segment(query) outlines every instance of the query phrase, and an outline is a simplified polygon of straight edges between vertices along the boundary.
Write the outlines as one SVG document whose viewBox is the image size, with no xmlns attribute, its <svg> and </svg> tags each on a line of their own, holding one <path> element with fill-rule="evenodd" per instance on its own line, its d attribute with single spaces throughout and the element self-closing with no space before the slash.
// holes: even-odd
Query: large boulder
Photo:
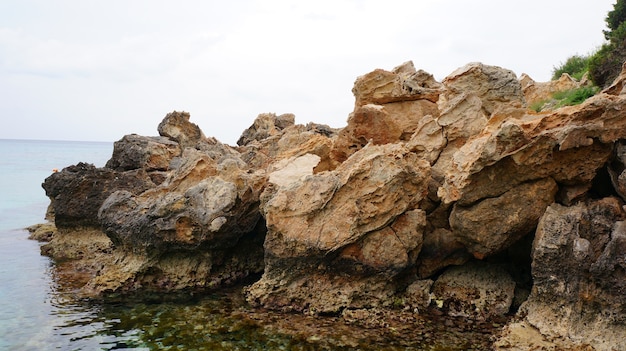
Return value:
<svg viewBox="0 0 626 351">
<path fill-rule="evenodd" d="M 143 169 L 149 172 L 160 171 L 167 171 L 172 159 L 181 154 L 181 149 L 178 143 L 165 137 L 149 137 L 133 134 L 124 136 L 124 137 L 114 143 L 113 154 L 104 167 L 118 171 L 126 171 L 130 170 Z"/>
<path fill-rule="evenodd" d="M 217 247 L 227 247 L 254 228 L 260 217 L 258 210 L 259 192 L 254 176 L 249 176 L 236 160 L 227 159 L 219 163 L 201 151 L 189 148 L 183 152 L 181 165 L 159 186 L 137 195 L 121 190 L 112 194 L 100 208 L 99 219 L 105 231 L 111 238 L 115 244 L 136 251 L 140 250 L 161 252 L 165 251 L 196 248 L 200 246 Z"/>
<path fill-rule="evenodd" d="M 84 226 L 99 227 L 98 212 L 105 200 L 115 191 L 123 190 L 133 194 L 141 193 L 155 186 L 145 169 L 138 169 L 122 172 L 107 168 L 97 168 L 92 164 L 82 163 L 67 167 L 47 177 L 42 186 L 50 199 L 55 221 L 57 227 L 79 227 Z"/>
<path fill-rule="evenodd" d="M 541 346 L 551 349 L 570 347 L 577 350 L 588 346 L 592 350 L 602 351 L 621 350 L 626 348 L 626 226 L 626 214 L 620 202 L 614 198 L 582 202 L 570 207 L 555 204 L 549 207 L 541 219 L 533 245 L 532 270 L 534 285 L 529 298 L 521 307 L 521 320 L 508 326 L 502 338 L 497 342 L 498 350 L 526 350 Z"/>
<path fill-rule="evenodd" d="M 292 114 L 283 114 L 278 116 L 273 113 L 265 113 L 258 116 L 250 127 L 243 132 L 237 142 L 238 146 L 243 146 L 249 144 L 253 141 L 260 141 L 279 134 L 287 127 L 295 125 L 295 116 Z"/>
<path fill-rule="evenodd" d="M 534 231 L 540 218 L 548 206 L 553 203 L 558 188 L 556 183 L 550 177 L 542 180 L 525 183 L 504 193 L 498 197 L 484 199 L 470 206 L 462 206 L 457 203 L 450 214 L 449 221 L 454 234 L 475 257 L 481 259 L 502 251 L 524 236 Z"/>
<path fill-rule="evenodd" d="M 355 97 L 355 108 L 348 120 L 348 125 L 340 131 L 331 151 L 332 158 L 339 163 L 344 161 L 354 153 L 370 142 L 377 145 L 400 142 L 409 140 L 420 124 L 421 119 L 430 116 L 438 116 L 438 111 L 436 102 L 441 91 L 441 83 L 437 82 L 431 75 L 423 71 L 416 71 L 412 62 L 407 62 L 395 68 L 391 72 L 379 69 L 357 78 L 353 88 L 353 93 Z"/>
<path fill-rule="evenodd" d="M 249 301 L 274 308 L 286 308 L 299 310 L 312 309 L 318 312 L 337 312 L 343 308 L 362 306 L 376 300 L 380 302 L 393 293 L 393 283 L 389 278 L 411 265 L 422 244 L 421 231 L 426 222 L 423 211 L 414 209 L 424 195 L 430 164 L 415 158 L 415 154 L 398 145 L 390 144 L 381 146 L 369 145 L 359 151 L 333 171 L 307 176 L 285 186 L 273 186 L 264 192 L 262 209 L 268 229 L 265 245 L 266 267 L 263 277 L 248 290 Z M 348 279 L 342 272 L 350 272 L 355 276 Z"/>
<path fill-rule="evenodd" d="M 172 111 L 174 112 L 168 113 L 158 126 L 159 135 L 166 137 L 178 143 L 182 149 L 189 147 L 194 147 L 196 143 L 206 138 L 200 128 L 195 124 L 190 122 L 190 115 L 188 112 L 184 112 Z"/>
</svg>

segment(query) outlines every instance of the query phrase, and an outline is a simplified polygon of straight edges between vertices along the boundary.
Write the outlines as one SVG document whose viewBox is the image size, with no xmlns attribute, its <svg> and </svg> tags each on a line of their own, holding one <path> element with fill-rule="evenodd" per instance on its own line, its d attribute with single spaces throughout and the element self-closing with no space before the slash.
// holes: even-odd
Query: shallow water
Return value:
<svg viewBox="0 0 626 351">
<path fill-rule="evenodd" d="M 410 311 L 374 312 L 365 321 L 349 323 L 339 317 L 316 317 L 297 314 L 286 314 L 249 308 L 238 288 L 202 296 L 155 296 L 112 301 L 89 301 L 76 299 L 72 293 L 71 282 L 59 281 L 53 262 L 39 254 L 39 243 L 27 239 L 28 233 L 23 227 L 42 222 L 48 202 L 40 185 L 54 168 L 61 168 L 83 161 L 103 166 L 112 153 L 112 143 L 63 142 L 0 140 L 0 283 L 0 350 L 308 350 L 484 350 L 494 329 L 493 324 L 477 325 L 460 320 L 418 316 Z"/>
</svg>

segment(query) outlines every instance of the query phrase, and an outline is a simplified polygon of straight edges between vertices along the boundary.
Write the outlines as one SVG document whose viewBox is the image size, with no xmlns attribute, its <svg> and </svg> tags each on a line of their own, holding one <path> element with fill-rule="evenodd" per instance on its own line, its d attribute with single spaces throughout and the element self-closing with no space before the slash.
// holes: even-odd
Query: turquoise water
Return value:
<svg viewBox="0 0 626 351">
<path fill-rule="evenodd" d="M 165 296 L 102 302 L 78 300 L 63 290 L 57 279 L 53 262 L 39 254 L 39 243 L 28 239 L 28 232 L 22 228 L 44 221 L 44 215 L 49 202 L 40 184 L 52 171 L 83 161 L 102 167 L 111 156 L 113 143 L 5 140 L 0 140 L 0 350 L 275 350 L 485 350 L 494 328 L 468 324 L 458 320 L 437 320 L 421 317 L 409 311 L 400 311 L 384 321 L 374 318 L 366 323 L 350 324 L 337 317 L 317 317 L 294 314 L 282 314 L 248 307 L 239 288 L 203 296 Z"/>
<path fill-rule="evenodd" d="M 39 255 L 39 243 L 27 239 L 28 232 L 22 228 L 33 224 L 43 222 L 46 209 L 49 203 L 41 184 L 54 168 L 61 168 L 84 160 L 99 166 L 103 166 L 112 153 L 112 143 L 43 141 L 19 140 L 0 140 L 0 350 L 24 350 L 71 349 L 57 327 L 66 322 L 65 307 L 59 305 L 59 297 L 53 289 L 54 285 L 50 272 L 51 264 L 49 259 Z M 78 314 L 92 312 L 76 310 Z"/>
</svg>

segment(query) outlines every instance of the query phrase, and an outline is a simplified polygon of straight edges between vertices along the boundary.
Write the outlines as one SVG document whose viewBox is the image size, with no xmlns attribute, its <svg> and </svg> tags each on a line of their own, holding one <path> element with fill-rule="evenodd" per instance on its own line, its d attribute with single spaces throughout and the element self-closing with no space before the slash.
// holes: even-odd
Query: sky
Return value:
<svg viewBox="0 0 626 351">
<path fill-rule="evenodd" d="M 549 81 L 553 69 L 572 55 L 590 53 L 603 43 L 606 16 L 616 0 L 537 0 L 515 1 L 489 0 L 320 0 L 312 1 L 256 0 L 219 1 L 207 0 L 0 0 L 0 135 L 0 139 L 115 141 L 128 134 L 158 135 L 157 126 L 170 111 L 186 111 L 205 134 L 232 146 L 260 113 L 294 113 L 298 124 L 321 123 L 336 128 L 344 127 L 355 103 L 351 91 L 355 78 L 378 68 L 389 70 L 409 60 L 441 81 L 457 68 L 471 62 L 480 62 L 509 69 L 519 76 L 524 72 L 537 81 Z"/>
</svg>

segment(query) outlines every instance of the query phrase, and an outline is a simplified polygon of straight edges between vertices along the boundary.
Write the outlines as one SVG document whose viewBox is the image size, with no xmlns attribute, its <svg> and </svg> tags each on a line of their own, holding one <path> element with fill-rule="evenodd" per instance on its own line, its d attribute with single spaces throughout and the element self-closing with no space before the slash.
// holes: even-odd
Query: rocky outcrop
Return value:
<svg viewBox="0 0 626 351">
<path fill-rule="evenodd" d="M 541 347 L 545 349 L 557 349 L 565 347 L 581 347 L 585 345 L 594 350 L 621 350 L 626 348 L 626 287 L 623 274 L 626 270 L 626 228 L 624 220 L 626 216 L 621 202 L 615 198 L 609 197 L 599 200 L 585 201 L 569 207 L 556 204 L 549 206 L 539 224 L 533 246 L 533 271 L 534 286 L 529 298 L 522 306 L 519 315 L 524 317 L 506 327 L 503 337 L 496 344 L 499 350 L 526 350 Z"/>
<path fill-rule="evenodd" d="M 554 83 L 541 84 L 499 67 L 473 63 L 460 68 L 440 82 L 407 62 L 389 71 L 379 69 L 357 78 L 354 87 L 355 105 L 345 127 L 338 130 L 319 124 L 296 125 L 294 115 L 260 114 L 232 148 L 204 135 L 185 113 L 169 113 L 158 128 L 161 137 L 127 136 L 116 143 L 112 159 L 101 169 L 81 164 L 52 175 L 43 185 L 52 201 L 59 231 L 47 247 L 53 257 L 70 250 L 78 229 L 100 238 L 97 247 L 82 246 L 97 253 L 93 273 L 82 289 L 92 294 L 151 290 L 176 291 L 216 289 L 259 273 L 260 279 L 245 288 L 248 301 L 257 307 L 340 316 L 350 319 L 370 315 L 367 309 L 400 308 L 418 313 L 444 313 L 483 321 L 516 315 L 494 346 L 499 349 L 570 349 L 611 350 L 624 348 L 624 284 L 626 271 L 622 205 L 626 198 L 626 99 L 622 93 L 626 72 L 611 87 L 578 105 L 536 113 L 528 104 L 546 94 L 569 85 L 567 76 Z M 80 260 L 84 255 L 64 256 Z"/>
</svg>

